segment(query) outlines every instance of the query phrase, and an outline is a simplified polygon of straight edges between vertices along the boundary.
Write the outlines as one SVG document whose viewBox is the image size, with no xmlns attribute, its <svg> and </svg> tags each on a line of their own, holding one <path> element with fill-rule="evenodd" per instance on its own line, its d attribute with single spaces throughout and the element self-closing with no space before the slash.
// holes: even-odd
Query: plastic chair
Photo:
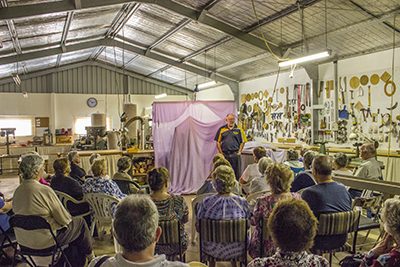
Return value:
<svg viewBox="0 0 400 267">
<path fill-rule="evenodd" d="M 15 249 L 16 249 L 16 245 L 17 243 L 15 235 L 12 233 L 6 233 L 2 227 L 0 225 L 0 262 L 3 257 L 6 259 L 12 260 L 7 254 L 4 250 L 6 248 L 11 246 L 12 247 Z"/>
<path fill-rule="evenodd" d="M 317 234 L 317 236 L 321 236 L 338 235 L 351 233 L 357 231 L 360 219 L 360 212 L 353 210 L 353 211 L 325 214 L 321 214 L 319 220 L 319 224 Z M 309 250 L 315 254 L 321 255 L 326 253 L 330 254 L 329 260 L 330 266 L 332 261 L 332 253 L 339 252 L 348 251 L 352 251 L 352 246 L 346 242 L 343 246 L 326 250 L 319 249 L 318 247 L 313 247 Z"/>
<path fill-rule="evenodd" d="M 161 220 L 163 221 L 159 221 L 159 225 L 162 229 L 162 233 L 156 245 L 156 253 L 157 251 L 157 246 L 160 245 L 167 245 L 171 247 L 179 246 L 179 250 L 178 253 L 172 254 L 166 254 L 163 252 L 170 260 L 173 260 L 172 256 L 179 255 L 179 261 L 184 262 L 185 262 L 185 253 L 182 248 L 182 238 L 180 228 L 180 221 L 178 220 Z"/>
<path fill-rule="evenodd" d="M 216 194 L 214 193 L 205 193 L 207 194 L 202 194 L 192 199 L 191 208 L 192 206 L 192 218 L 191 235 L 191 239 L 192 243 L 195 243 L 196 233 L 196 225 L 195 227 L 196 221 L 196 214 L 195 209 L 197 204 L 206 197 L 211 196 Z"/>
<path fill-rule="evenodd" d="M 140 186 L 135 182 L 134 181 L 120 180 L 113 180 L 119 187 L 122 193 L 123 192 L 125 194 L 131 194 L 130 187 L 131 184 L 135 186 L 139 191 L 139 192 L 145 190 L 149 195 L 149 187 L 148 185 Z"/>
<path fill-rule="evenodd" d="M 60 200 L 64 207 L 69 211 L 72 216 L 77 217 L 84 217 L 88 215 L 90 215 L 89 203 L 87 201 L 83 200 L 78 201 L 69 195 L 65 193 L 60 191 L 54 190 L 57 196 Z M 79 207 L 83 207 L 86 203 L 87 207 L 87 211 L 83 213 L 76 214 L 75 210 Z"/>
<path fill-rule="evenodd" d="M 113 207 L 119 203 L 119 200 L 111 196 L 106 194 L 94 193 L 89 193 L 84 195 L 84 200 L 88 202 L 94 212 L 94 222 L 91 226 L 91 231 L 92 237 L 94 232 L 94 227 L 96 226 L 98 233 L 100 239 L 102 239 L 102 235 L 104 226 L 112 226 L 112 213 Z M 118 253 L 118 244 L 117 240 L 113 236 L 114 242 L 115 252 Z"/>
<path fill-rule="evenodd" d="M 259 257 L 265 257 L 264 242 L 265 241 L 271 239 L 271 237 L 270 237 L 267 225 L 268 218 L 264 217 L 261 217 L 260 220 L 261 226 L 261 230 L 259 235 L 260 245 L 260 252 Z"/>
<path fill-rule="evenodd" d="M 248 222 L 246 219 L 227 220 L 213 220 L 202 218 L 200 221 L 200 261 L 204 263 L 210 261 L 230 261 L 239 262 L 245 266 L 247 266 L 248 235 L 247 236 Z M 236 258 L 224 259 L 219 258 L 215 258 L 203 252 L 202 245 L 202 241 L 207 241 L 217 243 L 228 243 L 239 242 L 243 243 L 244 247 L 242 255 Z"/>
<path fill-rule="evenodd" d="M 19 244 L 15 251 L 14 255 L 13 266 L 15 266 L 16 258 L 17 254 L 21 256 L 26 260 L 27 255 L 30 261 L 25 261 L 31 266 L 37 266 L 35 262 L 32 258 L 32 256 L 45 257 L 51 256 L 52 260 L 49 266 L 56 266 L 59 260 L 63 257 L 66 265 L 72 267 L 67 257 L 64 252 L 68 245 L 61 246 L 58 242 L 48 222 L 43 218 L 39 216 L 29 215 L 19 215 L 17 214 L 12 216 L 9 220 L 10 225 L 16 230 L 16 228 L 20 228 L 27 231 L 32 231 L 41 229 L 46 230 L 50 232 L 53 238 L 54 242 L 50 247 L 43 249 L 36 249 L 22 245 L 21 246 L 21 242 L 18 242 L 18 234 L 17 237 L 17 241 Z"/>
<path fill-rule="evenodd" d="M 253 200 L 255 201 L 258 197 L 260 197 L 264 195 L 269 195 L 271 194 L 270 190 L 266 190 L 264 191 L 256 192 L 248 195 L 246 198 L 247 201 L 249 202 Z"/>
</svg>

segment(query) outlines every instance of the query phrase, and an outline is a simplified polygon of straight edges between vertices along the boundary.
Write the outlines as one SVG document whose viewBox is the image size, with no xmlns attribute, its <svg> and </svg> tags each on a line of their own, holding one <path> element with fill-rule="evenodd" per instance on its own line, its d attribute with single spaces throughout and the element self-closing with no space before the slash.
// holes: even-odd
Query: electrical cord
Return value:
<svg viewBox="0 0 400 267">
<path fill-rule="evenodd" d="M 255 7 L 254 0 L 251 0 L 254 13 L 258 26 L 259 29 L 262 37 L 268 49 L 273 56 L 278 60 L 284 60 L 284 59 L 277 57 L 273 52 L 269 46 L 269 45 L 263 34 L 263 32 L 261 28 L 261 27 L 257 14 Z"/>
</svg>

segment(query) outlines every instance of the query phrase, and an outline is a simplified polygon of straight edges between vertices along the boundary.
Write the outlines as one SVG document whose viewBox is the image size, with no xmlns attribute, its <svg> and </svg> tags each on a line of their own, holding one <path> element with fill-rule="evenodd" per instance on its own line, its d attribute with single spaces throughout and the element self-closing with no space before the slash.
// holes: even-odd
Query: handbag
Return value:
<svg viewBox="0 0 400 267">
<path fill-rule="evenodd" d="M 364 257 L 365 257 L 366 253 L 357 253 L 357 254 L 349 256 L 347 256 L 340 261 L 339 264 L 340 266 L 345 267 L 359 267 L 363 261 Z"/>
</svg>

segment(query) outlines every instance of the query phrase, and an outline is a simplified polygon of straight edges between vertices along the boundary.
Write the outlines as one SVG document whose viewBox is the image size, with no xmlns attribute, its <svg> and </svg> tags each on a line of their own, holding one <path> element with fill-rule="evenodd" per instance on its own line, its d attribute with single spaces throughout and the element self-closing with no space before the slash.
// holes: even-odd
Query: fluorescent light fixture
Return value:
<svg viewBox="0 0 400 267">
<path fill-rule="evenodd" d="M 152 106 L 148 107 L 146 107 L 145 110 L 149 110 L 152 109 Z"/>
<path fill-rule="evenodd" d="M 211 81 L 206 83 L 200 84 L 198 85 L 198 89 L 203 89 L 209 87 L 210 87 L 217 84 L 217 82 L 215 81 Z"/>
<path fill-rule="evenodd" d="M 326 57 L 330 56 L 331 52 L 332 51 L 326 51 L 324 52 L 323 52 L 299 58 L 281 62 L 279 63 L 279 67 L 282 67 L 300 63 L 309 61 Z"/>
<path fill-rule="evenodd" d="M 20 85 L 21 84 L 21 80 L 18 74 L 19 73 L 12 73 L 12 77 L 14 81 L 17 85 Z"/>
<path fill-rule="evenodd" d="M 165 93 L 158 95 L 155 96 L 156 99 L 159 99 L 167 96 L 167 94 Z"/>
</svg>

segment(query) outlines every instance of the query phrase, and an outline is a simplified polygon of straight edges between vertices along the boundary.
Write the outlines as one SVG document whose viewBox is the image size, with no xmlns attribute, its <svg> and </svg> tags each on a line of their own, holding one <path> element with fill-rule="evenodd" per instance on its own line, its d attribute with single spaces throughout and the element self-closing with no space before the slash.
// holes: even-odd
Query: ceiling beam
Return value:
<svg viewBox="0 0 400 267">
<path fill-rule="evenodd" d="M 301 1 L 297 1 L 293 4 L 269 16 L 260 20 L 259 21 L 260 26 L 264 26 L 265 25 L 273 22 L 277 20 L 290 15 L 298 11 L 300 6 L 301 7 L 307 7 L 315 4 L 321 1 L 322 0 L 303 0 Z M 256 22 L 242 30 L 247 33 L 252 31 L 259 27 L 257 22 Z"/>
<path fill-rule="evenodd" d="M 67 43 L 67 38 L 70 26 L 73 18 L 74 12 L 75 11 L 70 11 L 72 12 L 68 12 L 67 15 L 65 23 L 63 29 L 61 40 L 61 48 L 62 50 L 65 49 L 66 41 Z M 61 63 L 62 55 L 63 54 L 59 54 L 57 57 L 56 63 L 56 67 L 59 67 Z"/>
<path fill-rule="evenodd" d="M 66 12 L 76 10 L 75 4 L 68 0 L 62 0 L 64 1 L 51 2 L 29 5 L 10 7 L 0 9 L 0 18 L 5 19 L 9 19 L 40 15 L 57 12 Z M 242 31 L 210 16 L 205 15 L 202 21 L 202 23 L 252 45 L 264 50 L 268 50 L 263 40 Z M 168 10 L 172 11 L 192 20 L 198 20 L 198 19 L 201 14 L 202 13 L 184 6 L 171 0 L 165 0 L 161 1 L 155 0 L 138 0 L 137 3 L 145 3 L 158 5 Z M 81 0 L 82 9 L 114 5 L 119 4 L 130 3 L 130 1 L 122 0 Z M 278 55 L 283 54 L 280 48 L 274 45 L 270 44 L 270 47 L 273 52 Z"/>
<path fill-rule="evenodd" d="M 389 12 L 373 18 L 368 19 L 346 26 L 336 29 L 332 30 L 327 33 L 329 38 L 358 30 L 364 28 L 386 21 L 395 17 L 396 15 L 400 10 L 400 8 L 395 9 Z M 317 40 L 321 38 L 325 38 L 327 34 L 324 33 L 317 35 L 306 38 L 309 43 L 313 41 Z M 303 40 L 302 40 L 282 46 L 284 47 L 291 48 L 295 48 L 300 46 L 303 44 Z"/>
</svg>

